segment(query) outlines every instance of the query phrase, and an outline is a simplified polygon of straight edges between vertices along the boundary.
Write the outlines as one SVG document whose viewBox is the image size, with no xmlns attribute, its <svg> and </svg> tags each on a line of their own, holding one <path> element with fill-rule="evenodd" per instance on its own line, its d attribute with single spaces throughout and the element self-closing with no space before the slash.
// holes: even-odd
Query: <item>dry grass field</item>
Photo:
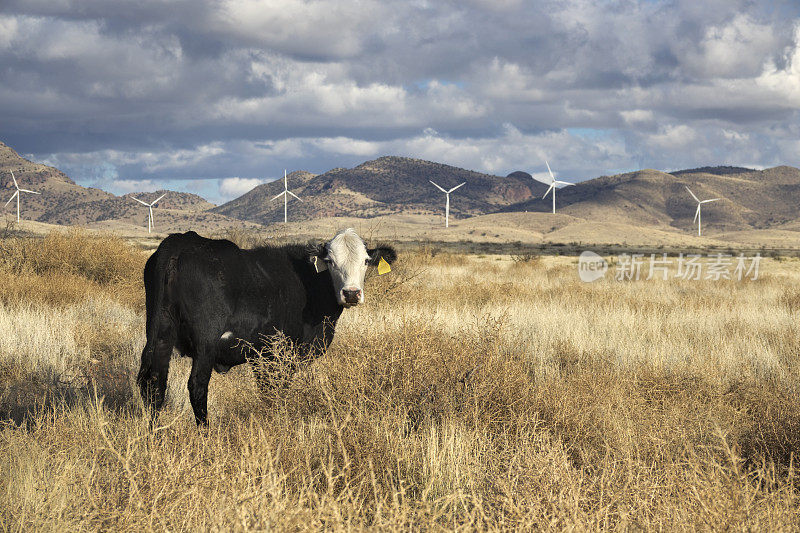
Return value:
<svg viewBox="0 0 800 533">
<path fill-rule="evenodd" d="M 168 405 L 151 430 L 133 380 L 144 338 L 144 295 L 139 276 L 147 255 L 115 237 L 74 232 L 35 238 L 0 239 L 0 527 L 4 530 L 304 530 L 536 529 L 789 530 L 800 529 L 800 488 L 796 465 L 800 436 L 800 261 L 766 259 L 756 281 L 579 281 L 574 258 L 453 255 L 433 249 L 402 253 L 391 274 L 368 279 L 366 305 L 345 311 L 330 351 L 290 380 L 278 380 L 272 394 L 260 396 L 247 366 L 211 378 L 210 428 L 196 429 L 185 389 L 190 361 L 173 358 Z"/>
</svg>

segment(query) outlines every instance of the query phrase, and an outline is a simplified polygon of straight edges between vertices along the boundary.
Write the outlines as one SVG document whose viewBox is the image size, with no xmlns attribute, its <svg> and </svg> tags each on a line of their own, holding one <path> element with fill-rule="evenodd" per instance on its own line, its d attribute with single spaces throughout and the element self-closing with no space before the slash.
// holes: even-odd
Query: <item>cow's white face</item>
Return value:
<svg viewBox="0 0 800 533">
<path fill-rule="evenodd" d="M 333 239 L 321 246 L 312 259 L 323 262 L 329 271 L 338 302 L 346 308 L 364 302 L 364 280 L 368 266 L 377 265 L 382 256 L 389 263 L 394 261 L 396 255 L 392 247 L 385 247 L 372 250 L 368 250 L 362 240 L 351 227 L 339 232 Z"/>
<path fill-rule="evenodd" d="M 327 264 L 339 303 L 347 307 L 364 302 L 363 286 L 369 258 L 365 244 L 353 229 L 349 228 L 340 232 L 330 241 L 325 246 L 327 254 L 323 259 Z"/>
</svg>

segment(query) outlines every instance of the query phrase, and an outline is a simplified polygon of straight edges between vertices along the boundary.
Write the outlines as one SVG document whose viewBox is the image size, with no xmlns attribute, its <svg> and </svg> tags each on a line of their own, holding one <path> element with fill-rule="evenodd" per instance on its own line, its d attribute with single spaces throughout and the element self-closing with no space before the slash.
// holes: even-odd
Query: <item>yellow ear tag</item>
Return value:
<svg viewBox="0 0 800 533">
<path fill-rule="evenodd" d="M 378 266 L 377 271 L 378 269 L 378 274 L 381 275 L 391 272 L 391 268 L 388 262 L 386 262 L 381 256 Z"/>
<path fill-rule="evenodd" d="M 328 265 L 323 260 L 316 256 L 312 257 L 313 265 L 317 273 L 320 273 L 326 270 L 328 270 Z"/>
</svg>

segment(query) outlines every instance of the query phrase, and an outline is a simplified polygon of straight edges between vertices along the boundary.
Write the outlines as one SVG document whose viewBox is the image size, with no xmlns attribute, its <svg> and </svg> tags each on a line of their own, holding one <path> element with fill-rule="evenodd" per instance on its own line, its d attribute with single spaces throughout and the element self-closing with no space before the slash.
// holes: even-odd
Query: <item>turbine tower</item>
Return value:
<svg viewBox="0 0 800 533">
<path fill-rule="evenodd" d="M 21 189 L 18 184 L 12 171 L 10 171 L 14 185 L 16 190 L 12 196 L 7 202 L 4 207 L 7 207 L 16 196 L 17 202 L 17 223 L 21 222 L 20 221 L 20 193 L 22 192 L 36 194 L 41 194 L 41 193 L 25 189 Z"/>
<path fill-rule="evenodd" d="M 282 195 L 284 196 L 284 223 L 286 224 L 288 221 L 287 209 L 288 199 L 288 194 L 300 201 L 304 201 L 293 193 L 288 190 L 288 185 L 286 169 L 284 171 L 284 191 L 280 193 L 271 199 L 273 201 L 278 198 Z"/>
<path fill-rule="evenodd" d="M 557 213 L 556 212 L 556 185 L 569 186 L 574 184 L 568 182 L 556 180 L 549 166 L 549 164 L 546 160 L 546 163 L 550 178 L 548 181 L 536 180 L 549 185 L 549 187 L 541 199 L 543 199 L 552 191 L 553 214 Z"/>
<path fill-rule="evenodd" d="M 713 202 L 722 199 L 720 198 L 715 198 L 701 201 L 686 185 L 685 187 L 687 190 L 694 199 L 694 200 L 698 202 L 696 213 L 694 219 L 698 224 L 698 236 L 701 236 L 701 204 Z"/>
<path fill-rule="evenodd" d="M 449 190 L 446 190 L 431 180 L 429 180 L 432 184 L 438 188 L 438 189 L 446 194 L 446 228 L 449 227 L 449 216 L 450 198 L 450 194 L 457 189 L 465 184 L 467 182 L 462 182 L 462 183 L 454 187 Z"/>
<path fill-rule="evenodd" d="M 152 227 L 154 227 L 153 220 L 153 206 L 168 193 L 164 193 L 158 198 L 154 201 L 149 204 L 135 197 L 130 197 L 134 200 L 138 202 L 143 205 L 147 206 L 149 210 L 148 221 L 148 233 L 152 233 L 151 232 Z"/>
</svg>

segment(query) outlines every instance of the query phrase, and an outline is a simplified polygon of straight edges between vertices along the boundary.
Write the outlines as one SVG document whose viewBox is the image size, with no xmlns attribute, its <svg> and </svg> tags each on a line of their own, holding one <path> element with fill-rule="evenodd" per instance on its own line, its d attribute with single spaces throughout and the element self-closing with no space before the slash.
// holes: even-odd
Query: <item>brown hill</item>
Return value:
<svg viewBox="0 0 800 533">
<path fill-rule="evenodd" d="M 671 174 L 678 176 L 684 174 L 695 174 L 699 173 L 721 175 L 737 174 L 756 171 L 755 169 L 731 166 L 707 166 L 692 169 L 688 169 L 671 172 Z"/>
<path fill-rule="evenodd" d="M 763 228 L 784 224 L 796 219 L 800 202 L 800 169 L 783 166 L 761 171 L 721 172 L 716 173 L 698 172 L 677 172 L 670 174 L 650 169 L 612 176 L 605 176 L 557 190 L 557 210 L 561 213 L 588 220 L 602 222 L 619 222 L 633 225 L 671 227 L 685 230 L 692 227 L 696 204 L 686 190 L 687 185 L 700 199 L 721 198 L 719 202 L 703 205 L 703 225 L 710 230 L 729 231 Z M 549 211 L 551 203 L 538 198 L 503 209 L 506 211 Z"/>
<path fill-rule="evenodd" d="M 210 211 L 241 220 L 259 221 L 268 220 L 274 222 L 283 220 L 283 199 L 270 200 L 284 190 L 283 180 L 277 180 L 272 182 L 259 185 L 238 198 L 214 208 Z M 316 175 L 303 171 L 296 171 L 288 174 L 287 177 L 290 190 L 305 200 L 305 187 L 309 180 L 313 179 Z M 290 197 L 292 215 L 296 215 L 296 207 L 302 204 L 295 199 Z M 308 198 L 310 202 L 319 205 L 315 198 Z M 306 206 L 303 206 L 303 215 L 307 216 Z"/>
<path fill-rule="evenodd" d="M 11 177 L 11 170 L 21 187 L 42 193 L 37 195 L 23 193 L 21 207 L 23 220 L 62 225 L 72 225 L 108 228 L 147 228 L 147 208 L 130 198 L 134 196 L 148 203 L 162 195 L 167 194 L 154 208 L 155 227 L 157 231 L 183 231 L 187 229 L 215 229 L 233 226 L 252 226 L 222 215 L 208 212 L 214 205 L 195 194 L 162 190 L 145 193 L 133 193 L 118 197 L 100 189 L 81 187 L 62 172 L 54 168 L 26 160 L 5 144 L 0 143 L 0 200 L 4 203 L 15 191 Z M 6 215 L 15 216 L 17 203 L 12 202 L 5 210 Z"/>
<path fill-rule="evenodd" d="M 303 203 L 291 198 L 290 219 L 298 220 L 323 217 L 346 216 L 368 218 L 394 213 L 421 214 L 440 213 L 444 208 L 444 195 L 428 182 L 432 180 L 447 190 L 463 182 L 467 184 L 451 196 L 451 216 L 460 217 L 489 213 L 544 192 L 545 187 L 531 179 L 519 176 L 503 177 L 490 175 L 432 162 L 402 157 L 382 157 L 351 169 L 337 168 L 320 175 L 297 171 L 289 175 L 289 189 L 302 198 Z M 243 196 L 211 210 L 232 217 L 262 223 L 283 221 L 283 200 L 270 200 L 283 190 L 283 183 L 279 180 L 255 188 Z"/>
<path fill-rule="evenodd" d="M 24 219 L 49 222 L 58 212 L 71 206 L 112 198 L 113 194 L 94 188 L 86 188 L 78 185 L 62 172 L 52 167 L 35 163 L 21 157 L 11 148 L 0 141 L 0 199 L 4 204 L 15 192 L 11 174 L 12 170 L 21 188 L 33 190 L 42 193 L 37 195 L 24 193 L 21 202 Z M 3 211 L 10 214 L 16 212 L 16 205 L 14 201 Z"/>
<path fill-rule="evenodd" d="M 166 195 L 154 206 L 154 217 L 159 218 L 157 213 L 169 210 L 190 213 L 198 213 L 206 211 L 214 205 L 195 194 L 163 190 L 153 192 L 139 193 L 130 193 L 120 197 L 114 196 L 107 198 L 67 206 L 54 213 L 50 214 L 46 222 L 64 225 L 87 225 L 97 222 L 112 220 L 118 220 L 126 223 L 137 224 L 144 220 L 146 225 L 148 209 L 132 199 L 137 198 L 143 201 L 149 203 L 161 196 Z"/>
<path fill-rule="evenodd" d="M 162 209 L 175 209 L 189 211 L 204 211 L 215 207 L 215 204 L 209 202 L 197 194 L 166 190 L 161 190 L 151 192 L 129 193 L 122 196 L 127 201 L 133 201 L 129 198 L 134 197 L 149 203 L 164 195 L 162 199 L 155 205 Z"/>
<path fill-rule="evenodd" d="M 793 240 L 800 227 L 797 214 L 800 203 L 800 169 L 784 166 L 759 171 L 735 167 L 705 167 L 669 173 L 648 169 L 612 176 L 604 176 L 557 190 L 558 218 L 544 216 L 551 208 L 551 202 L 540 199 L 547 186 L 533 180 L 528 173 L 518 171 L 502 178 L 432 162 L 398 157 L 382 157 L 350 169 L 338 168 L 319 175 L 299 171 L 289 175 L 290 189 L 304 200 L 290 199 L 290 220 L 323 221 L 332 228 L 344 220 L 391 226 L 406 223 L 413 231 L 439 234 L 445 196 L 428 182 L 429 179 L 448 189 L 462 182 L 468 183 L 451 197 L 451 226 L 447 238 L 497 239 L 501 233 L 523 239 L 524 235 L 567 241 L 614 239 L 630 242 L 644 242 L 659 230 L 661 242 L 668 242 L 675 235 L 692 235 L 696 204 L 684 187 L 688 186 L 702 199 L 720 197 L 720 201 L 703 206 L 703 234 L 730 241 L 764 242 Z M 284 189 L 281 180 L 259 186 L 237 199 L 217 207 L 194 194 L 163 191 L 118 196 L 96 189 L 81 187 L 59 170 L 26 160 L 0 142 L 0 196 L 2 202 L 15 192 L 9 171 L 14 171 L 21 187 L 39 191 L 43 194 L 22 196 L 23 220 L 55 224 L 146 231 L 148 209 L 133 201 L 132 196 L 149 202 L 167 192 L 154 211 L 156 232 L 188 230 L 215 231 L 232 225 L 259 228 L 259 224 L 283 221 L 283 200 L 271 200 Z M 15 205 L 9 205 L 5 212 L 13 217 Z"/>
</svg>

